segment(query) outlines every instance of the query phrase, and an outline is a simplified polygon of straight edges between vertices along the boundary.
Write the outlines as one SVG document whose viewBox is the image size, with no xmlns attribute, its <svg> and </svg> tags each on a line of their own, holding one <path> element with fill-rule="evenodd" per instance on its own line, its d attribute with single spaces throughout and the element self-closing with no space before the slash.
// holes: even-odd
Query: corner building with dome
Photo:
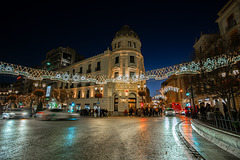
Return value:
<svg viewBox="0 0 240 160">
<path fill-rule="evenodd" d="M 88 75 L 86 74 L 102 75 L 106 75 L 112 79 L 116 79 L 120 77 L 130 77 L 135 76 L 139 77 L 140 75 L 145 73 L 144 62 L 143 57 L 141 53 L 141 42 L 139 37 L 137 33 L 131 29 L 128 25 L 124 25 L 115 35 L 111 44 L 112 50 L 108 49 L 102 53 L 75 63 L 69 66 L 62 68 L 61 71 L 71 74 Z M 99 103 L 98 102 L 98 98 L 95 98 L 96 91 L 100 91 L 103 96 L 99 100 L 101 109 L 107 109 L 110 115 L 123 115 L 126 108 L 129 112 L 129 108 L 140 108 L 140 104 L 143 98 L 138 95 L 138 91 L 142 90 L 146 91 L 146 81 L 131 82 L 129 81 L 117 81 L 115 82 L 109 82 L 105 84 L 97 84 L 94 82 L 86 82 L 67 84 L 69 83 L 59 82 L 58 84 L 58 88 L 65 88 L 70 90 L 73 94 L 73 98 L 66 104 L 69 108 L 74 102 L 74 110 L 83 109 L 85 108 L 90 109 L 95 109 Z"/>
</svg>

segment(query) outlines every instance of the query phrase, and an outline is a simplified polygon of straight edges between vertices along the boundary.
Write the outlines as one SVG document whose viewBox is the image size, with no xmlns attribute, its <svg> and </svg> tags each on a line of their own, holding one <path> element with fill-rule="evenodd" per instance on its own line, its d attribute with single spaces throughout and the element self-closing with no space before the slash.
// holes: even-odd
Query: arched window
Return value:
<svg viewBox="0 0 240 160">
<path fill-rule="evenodd" d="M 118 42 L 118 48 L 122 47 L 121 46 L 121 42 Z"/>
</svg>

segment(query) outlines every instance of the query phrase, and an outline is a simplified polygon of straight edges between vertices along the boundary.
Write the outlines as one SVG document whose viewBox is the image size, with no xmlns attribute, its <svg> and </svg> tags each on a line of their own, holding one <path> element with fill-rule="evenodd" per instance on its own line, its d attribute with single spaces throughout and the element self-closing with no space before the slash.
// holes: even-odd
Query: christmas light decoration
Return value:
<svg viewBox="0 0 240 160">
<path fill-rule="evenodd" d="M 41 80 L 45 79 L 56 80 L 61 81 L 66 83 L 93 82 L 97 84 L 105 84 L 109 82 L 125 82 L 136 83 L 140 81 L 143 81 L 151 79 L 160 80 L 166 79 L 170 76 L 175 74 L 179 75 L 180 74 L 198 74 L 202 70 L 208 72 L 212 71 L 212 70 L 232 64 L 234 64 L 240 61 L 240 55 L 233 57 L 228 58 L 224 55 L 220 56 L 206 59 L 205 61 L 199 62 L 191 61 L 193 62 L 178 64 L 179 65 L 170 66 L 154 70 L 146 71 L 145 73 L 138 75 L 134 75 L 130 77 L 128 76 L 120 76 L 116 78 L 111 78 L 110 75 L 106 75 L 84 74 L 70 74 L 65 72 L 57 71 L 50 71 L 37 69 L 8 63 L 0 61 L 0 74 L 21 75 L 25 76 L 29 79 L 36 80 Z"/>
</svg>

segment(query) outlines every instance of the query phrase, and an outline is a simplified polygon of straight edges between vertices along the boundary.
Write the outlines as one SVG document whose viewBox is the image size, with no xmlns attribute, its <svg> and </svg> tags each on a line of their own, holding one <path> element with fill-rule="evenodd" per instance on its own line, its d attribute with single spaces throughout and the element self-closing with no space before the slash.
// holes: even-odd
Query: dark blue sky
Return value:
<svg viewBox="0 0 240 160">
<path fill-rule="evenodd" d="M 128 24 L 140 37 L 142 44 L 142 55 L 144 56 L 145 70 L 151 70 L 188 61 L 193 49 L 192 47 L 195 41 L 195 38 L 200 36 L 200 32 L 207 33 L 214 33 L 218 31 L 218 27 L 215 21 L 217 18 L 217 13 L 228 0 L 196 0 L 192 1 L 186 0 L 172 0 L 170 1 L 149 2 L 131 1 L 114 1 L 107 3 L 100 1 L 95 2 L 93 1 L 78 3 L 67 1 L 62 2 L 58 1 L 45 2 L 43 1 L 33 1 L 29 3 L 24 3 L 23 1 L 13 2 L 8 2 L 0 5 L 0 16 L 1 20 L 0 31 L 1 38 L 0 43 L 1 55 L 0 60 L 16 64 L 28 66 L 33 66 L 40 65 L 41 60 L 45 58 L 46 52 L 54 48 L 61 46 L 68 46 L 76 49 L 78 53 L 83 55 L 87 58 L 101 53 L 109 47 L 115 34 L 124 24 Z M 160 88 L 160 81 L 149 81 L 148 86 L 151 91 L 151 95 L 155 94 L 156 90 Z M 7 80 L 1 76 L 0 81 Z"/>
</svg>

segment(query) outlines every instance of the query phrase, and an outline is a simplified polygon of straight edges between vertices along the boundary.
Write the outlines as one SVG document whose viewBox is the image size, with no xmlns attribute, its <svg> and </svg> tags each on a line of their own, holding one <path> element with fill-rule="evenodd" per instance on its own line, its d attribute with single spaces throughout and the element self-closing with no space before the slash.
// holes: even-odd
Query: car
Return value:
<svg viewBox="0 0 240 160">
<path fill-rule="evenodd" d="M 2 118 L 4 119 L 17 118 L 29 118 L 29 112 L 28 112 L 25 110 L 21 108 L 14 108 L 12 109 L 8 109 L 2 114 Z"/>
<path fill-rule="evenodd" d="M 165 115 L 167 116 L 172 115 L 170 116 L 175 116 L 175 112 L 174 109 L 170 108 L 167 108 L 165 111 Z"/>
<path fill-rule="evenodd" d="M 185 109 L 181 110 L 180 113 L 181 115 L 185 115 L 186 113 L 185 114 Z"/>
<path fill-rule="evenodd" d="M 60 119 L 71 119 L 75 118 L 76 119 L 80 118 L 80 114 L 76 113 L 73 113 L 67 112 L 62 109 L 52 109 L 50 110 L 46 110 L 37 112 L 36 114 L 36 118 L 41 120 L 45 120 Z"/>
</svg>

